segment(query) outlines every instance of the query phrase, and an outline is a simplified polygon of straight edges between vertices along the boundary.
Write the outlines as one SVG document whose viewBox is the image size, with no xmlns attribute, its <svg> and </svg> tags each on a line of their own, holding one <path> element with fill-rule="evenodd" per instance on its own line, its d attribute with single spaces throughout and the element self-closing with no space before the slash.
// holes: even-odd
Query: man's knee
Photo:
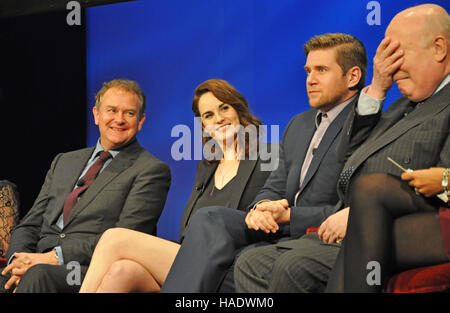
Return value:
<svg viewBox="0 0 450 313">
<path fill-rule="evenodd" d="M 72 268 L 65 266 L 61 266 L 45 264 L 38 264 L 29 268 L 26 273 L 22 276 L 16 292 L 31 293 L 53 293 L 62 292 L 67 293 L 78 292 L 88 267 L 80 264 L 78 267 Z"/>
<path fill-rule="evenodd" d="M 236 280 L 237 276 L 238 278 L 244 273 L 248 273 L 251 267 L 251 260 L 254 259 L 253 251 L 249 250 L 240 255 L 235 262 L 234 269 L 234 279 Z"/>
<path fill-rule="evenodd" d="M 280 278 L 280 280 L 287 279 L 291 280 L 295 280 L 299 276 L 303 277 L 304 275 L 308 273 L 307 256 L 299 254 L 295 255 L 295 256 L 291 253 L 285 253 L 279 257 L 274 264 L 273 269 L 273 274 L 274 278 Z"/>
<path fill-rule="evenodd" d="M 252 261 L 251 261 L 254 257 L 253 251 L 249 250 L 240 255 L 235 262 L 233 273 L 233 277 L 235 288 L 237 292 L 250 292 L 248 287 L 249 281 L 252 281 L 252 276 L 254 276 L 249 273 L 256 273 L 252 268 Z"/>
<path fill-rule="evenodd" d="M 271 270 L 273 266 L 273 262 L 276 260 L 278 255 L 282 253 L 283 250 L 281 250 L 274 245 L 268 245 L 260 247 L 251 248 L 241 253 L 235 262 L 234 276 L 245 276 L 249 275 L 262 277 L 266 277 Z"/>
<path fill-rule="evenodd" d="M 270 292 L 304 292 L 311 293 L 322 292 L 326 285 L 326 280 L 321 273 L 319 262 L 310 256 L 296 253 L 285 253 L 278 258 L 273 267 L 272 278 L 270 284 Z"/>
<path fill-rule="evenodd" d="M 42 264 L 38 264 L 29 268 L 24 275 L 23 275 L 17 288 L 17 292 L 42 292 L 42 288 L 43 284 L 48 285 L 48 281 L 55 279 L 54 274 L 55 265 Z M 56 290 L 45 290 L 51 292 L 56 292 Z"/>
<path fill-rule="evenodd" d="M 38 280 L 45 277 L 52 275 L 52 270 L 55 266 L 56 265 L 42 264 L 36 264 L 28 269 L 21 279 L 21 281 L 26 280 Z"/>
<path fill-rule="evenodd" d="M 272 270 L 274 263 L 280 254 L 284 253 L 285 249 L 284 248 L 280 248 L 273 244 L 272 244 L 261 247 L 252 248 L 244 252 L 237 258 L 234 270 L 234 280 L 237 292 L 268 292 L 268 284 L 272 275 Z"/>
</svg>

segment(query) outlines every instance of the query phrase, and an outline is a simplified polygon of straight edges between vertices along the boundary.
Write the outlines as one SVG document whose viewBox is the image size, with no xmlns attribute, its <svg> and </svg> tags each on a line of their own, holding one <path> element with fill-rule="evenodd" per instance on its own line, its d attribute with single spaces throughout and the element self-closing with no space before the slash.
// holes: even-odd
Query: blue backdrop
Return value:
<svg viewBox="0 0 450 313">
<path fill-rule="evenodd" d="M 332 32 L 341 32 L 351 34 L 362 40 L 367 50 L 369 60 L 367 80 L 369 85 L 372 75 L 372 58 L 390 20 L 400 10 L 427 1 L 391 0 L 379 1 L 357 0 L 347 1 L 325 0 L 317 1 L 283 0 L 143 0 L 87 9 L 87 102 L 88 132 L 87 145 L 94 145 L 99 135 L 91 114 L 95 94 L 103 82 L 116 78 L 128 78 L 138 81 L 148 97 L 147 119 L 138 137 L 141 144 L 160 159 L 168 163 L 172 172 L 172 183 L 164 211 L 158 225 L 158 233 L 162 238 L 177 240 L 181 215 L 190 193 L 194 181 L 196 160 L 175 161 L 171 155 L 171 146 L 178 139 L 170 136 L 174 125 L 185 124 L 193 130 L 194 121 L 191 107 L 193 92 L 198 84 L 210 78 L 222 78 L 233 84 L 249 101 L 252 112 L 268 125 L 279 125 L 281 134 L 291 117 L 309 108 L 305 88 L 306 81 L 303 67 L 306 60 L 301 46 L 314 35 Z M 395 87 L 389 93 L 386 104 L 401 95 Z M 448 0 L 434 2 L 448 9 Z M 379 16 L 379 25 L 374 24 Z"/>
</svg>

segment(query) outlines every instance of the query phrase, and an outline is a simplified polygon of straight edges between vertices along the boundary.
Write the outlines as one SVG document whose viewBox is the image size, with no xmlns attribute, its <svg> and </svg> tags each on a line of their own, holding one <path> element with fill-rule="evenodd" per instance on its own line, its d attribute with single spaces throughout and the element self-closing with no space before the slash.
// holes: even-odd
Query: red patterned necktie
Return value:
<svg viewBox="0 0 450 313">
<path fill-rule="evenodd" d="M 64 224 L 65 224 L 69 216 L 72 209 L 78 201 L 78 198 L 93 182 L 106 161 L 112 156 L 108 151 L 102 151 L 99 157 L 89 169 L 86 173 L 83 178 L 81 178 L 77 184 L 77 186 L 68 196 L 65 201 L 64 205 L 63 214 Z"/>
</svg>

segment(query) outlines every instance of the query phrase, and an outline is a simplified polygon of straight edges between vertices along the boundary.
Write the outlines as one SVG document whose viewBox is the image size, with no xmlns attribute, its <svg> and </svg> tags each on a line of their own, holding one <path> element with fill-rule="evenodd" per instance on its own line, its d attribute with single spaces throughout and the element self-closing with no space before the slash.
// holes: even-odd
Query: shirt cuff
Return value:
<svg viewBox="0 0 450 313">
<path fill-rule="evenodd" d="M 57 258 L 58 256 L 59 265 L 63 265 L 64 263 L 63 255 L 62 251 L 61 246 L 57 246 L 53 249 L 56 251 Z"/>
<path fill-rule="evenodd" d="M 9 265 L 12 261 L 15 256 L 14 257 L 14 252 L 9 259 L 7 261 L 6 265 Z"/>
<path fill-rule="evenodd" d="M 365 93 L 369 87 L 369 86 L 364 88 L 361 92 L 358 100 L 357 109 L 357 113 L 362 116 L 366 115 L 370 115 L 378 113 L 381 109 L 384 102 L 385 98 L 381 99 L 377 99 L 373 98 Z"/>
<path fill-rule="evenodd" d="M 262 200 L 261 200 L 254 204 L 253 208 L 251 209 L 255 209 L 257 205 L 263 202 L 273 201 L 268 199 L 264 199 Z"/>
<path fill-rule="evenodd" d="M 62 250 L 61 246 L 58 246 L 54 248 L 54 249 L 58 258 L 59 265 L 63 265 L 64 264 L 63 253 L 62 255 Z M 14 257 L 14 254 L 8 259 L 6 264 L 9 265 L 12 261 Z"/>
</svg>

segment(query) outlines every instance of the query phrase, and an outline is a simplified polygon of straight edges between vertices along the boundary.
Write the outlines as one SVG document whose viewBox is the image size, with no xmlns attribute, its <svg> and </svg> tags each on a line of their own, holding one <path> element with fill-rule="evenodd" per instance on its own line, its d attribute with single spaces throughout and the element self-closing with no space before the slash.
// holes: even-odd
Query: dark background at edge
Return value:
<svg viewBox="0 0 450 313">
<path fill-rule="evenodd" d="M 0 20 L 0 105 L 2 113 L 2 149 L 1 179 L 7 179 L 17 184 L 21 197 L 20 218 L 30 209 L 43 183 L 44 178 L 53 158 L 59 153 L 81 148 L 86 146 L 86 29 L 84 21 L 80 26 L 69 26 L 66 22 L 67 11 L 50 11 L 4 18 Z M 83 9 L 82 17 L 86 16 Z"/>
</svg>

